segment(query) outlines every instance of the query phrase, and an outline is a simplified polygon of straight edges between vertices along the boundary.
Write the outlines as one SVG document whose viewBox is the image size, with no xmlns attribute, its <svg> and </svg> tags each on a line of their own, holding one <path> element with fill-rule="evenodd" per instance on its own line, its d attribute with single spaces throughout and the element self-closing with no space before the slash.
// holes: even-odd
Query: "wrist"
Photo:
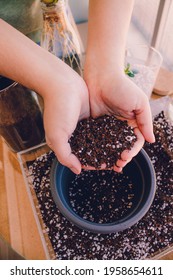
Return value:
<svg viewBox="0 0 173 280">
<path fill-rule="evenodd" d="M 124 76 L 124 60 L 122 61 L 113 57 L 113 58 L 105 55 L 99 54 L 87 54 L 86 57 L 84 68 L 84 78 L 87 79 L 87 77 L 92 77 L 90 78 L 94 80 L 100 79 L 98 80 L 103 79 L 107 77 L 111 77 L 112 76 L 119 79 L 120 77 Z"/>
<path fill-rule="evenodd" d="M 92 47 L 92 46 L 87 48 L 85 63 L 85 68 L 87 65 L 87 67 L 99 69 L 99 70 L 102 69 L 106 72 L 113 71 L 118 73 L 122 73 L 124 70 L 124 65 L 125 51 L 123 50 L 118 51 L 118 52 L 113 48 L 108 47 L 102 48 L 102 45 L 100 48 L 96 46 Z"/>
<path fill-rule="evenodd" d="M 81 78 L 76 72 L 60 59 L 55 56 L 50 54 L 49 59 L 45 59 L 44 62 L 40 68 L 40 71 L 38 77 L 39 82 L 35 83 L 36 88 L 34 89 L 44 98 L 42 99 L 47 99 L 64 90 L 62 89 L 67 87 L 70 91 L 73 86 L 73 84 L 78 83 Z"/>
</svg>

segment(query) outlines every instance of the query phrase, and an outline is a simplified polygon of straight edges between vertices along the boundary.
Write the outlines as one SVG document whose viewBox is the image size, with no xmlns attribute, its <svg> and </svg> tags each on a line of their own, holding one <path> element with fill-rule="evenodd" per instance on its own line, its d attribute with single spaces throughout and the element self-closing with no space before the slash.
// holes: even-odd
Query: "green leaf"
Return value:
<svg viewBox="0 0 173 280">
<path fill-rule="evenodd" d="M 131 77 L 134 77 L 135 76 L 133 72 L 129 72 L 127 75 Z"/>
<path fill-rule="evenodd" d="M 127 63 L 127 64 L 124 70 L 125 74 L 129 76 L 130 77 L 134 77 L 135 75 L 135 73 L 131 70 L 130 69 L 130 63 Z"/>
</svg>

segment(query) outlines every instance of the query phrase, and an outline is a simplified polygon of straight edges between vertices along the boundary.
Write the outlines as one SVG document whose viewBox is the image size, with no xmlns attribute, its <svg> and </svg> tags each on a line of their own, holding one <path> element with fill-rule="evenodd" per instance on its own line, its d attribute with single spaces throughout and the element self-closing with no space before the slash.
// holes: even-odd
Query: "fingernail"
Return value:
<svg viewBox="0 0 173 280">
<path fill-rule="evenodd" d="M 79 170 L 74 167 L 73 167 L 71 168 L 70 168 L 72 172 L 76 174 L 76 175 L 80 174 L 80 170 Z"/>
</svg>

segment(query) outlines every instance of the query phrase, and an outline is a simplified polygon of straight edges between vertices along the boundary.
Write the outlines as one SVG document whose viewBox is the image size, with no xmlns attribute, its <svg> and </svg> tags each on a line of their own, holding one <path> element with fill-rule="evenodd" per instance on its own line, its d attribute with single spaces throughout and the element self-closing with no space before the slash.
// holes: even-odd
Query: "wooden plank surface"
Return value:
<svg viewBox="0 0 173 280">
<path fill-rule="evenodd" d="M 1 237 L 0 238 L 0 260 L 20 260 L 24 259 L 24 258 L 11 248 L 11 247 L 8 242 Z"/>
<path fill-rule="evenodd" d="M 10 242 L 10 236 L 8 220 L 8 216 L 7 201 L 7 195 L 5 185 L 4 167 L 3 154 L 3 143 L 0 137 L 0 232 L 2 236 L 4 236 L 7 241 Z"/>
<path fill-rule="evenodd" d="M 0 205 L 0 234 L 5 240 L 9 242 L 13 249 L 25 258 L 28 259 L 40 260 L 46 258 L 45 255 L 40 237 L 29 200 L 24 181 L 16 155 L 10 152 L 6 144 L 0 138 Z"/>
</svg>

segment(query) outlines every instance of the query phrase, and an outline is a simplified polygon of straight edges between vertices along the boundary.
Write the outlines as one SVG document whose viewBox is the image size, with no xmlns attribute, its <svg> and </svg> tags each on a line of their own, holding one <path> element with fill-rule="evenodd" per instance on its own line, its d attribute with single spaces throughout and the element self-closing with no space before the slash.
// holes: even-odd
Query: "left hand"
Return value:
<svg viewBox="0 0 173 280">
<path fill-rule="evenodd" d="M 119 116 L 119 117 L 127 120 L 129 125 L 133 126 L 137 139 L 133 147 L 130 151 L 123 151 L 119 160 L 115 163 L 114 170 L 120 172 L 125 165 L 138 153 L 143 146 L 145 140 L 149 142 L 154 142 L 154 138 L 152 124 L 152 120 L 150 108 L 148 99 L 144 92 L 138 87 L 122 72 L 116 73 L 113 68 L 107 67 L 107 69 L 105 65 L 92 60 L 92 67 L 89 59 L 86 59 L 84 74 L 84 78 L 89 90 L 90 101 L 91 115 L 95 117 L 106 114 Z"/>
</svg>

